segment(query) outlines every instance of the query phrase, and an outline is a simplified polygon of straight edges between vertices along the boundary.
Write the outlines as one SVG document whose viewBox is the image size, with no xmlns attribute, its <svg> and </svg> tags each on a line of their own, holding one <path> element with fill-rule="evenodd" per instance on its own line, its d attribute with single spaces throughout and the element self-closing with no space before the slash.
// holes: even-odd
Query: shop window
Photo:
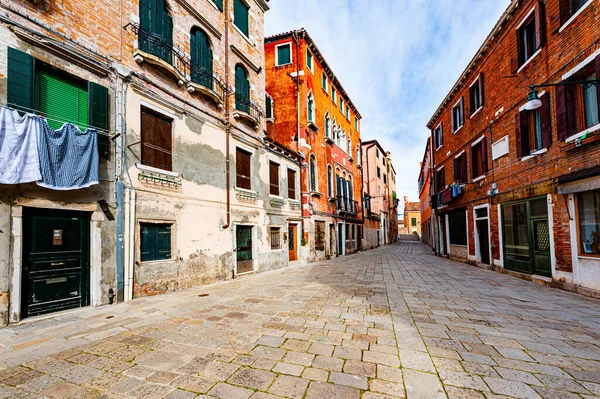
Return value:
<svg viewBox="0 0 600 399">
<path fill-rule="evenodd" d="M 585 255 L 593 255 L 600 256 L 600 190 L 595 190 L 577 194 L 577 208 L 580 248 L 580 254 Z"/>
<path fill-rule="evenodd" d="M 161 260 L 171 260 L 171 232 L 172 224 L 140 223 L 140 242 L 141 262 Z"/>
<path fill-rule="evenodd" d="M 529 245 L 528 232 L 527 203 L 520 203 L 518 204 L 507 205 L 503 207 L 503 221 L 505 256 L 509 259 L 520 261 L 528 261 L 530 249 Z"/>
</svg>

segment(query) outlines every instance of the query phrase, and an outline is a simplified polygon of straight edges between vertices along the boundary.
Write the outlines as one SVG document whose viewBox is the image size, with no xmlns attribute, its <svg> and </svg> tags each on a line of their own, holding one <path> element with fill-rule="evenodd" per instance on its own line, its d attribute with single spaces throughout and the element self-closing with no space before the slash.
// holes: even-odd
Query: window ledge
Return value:
<svg viewBox="0 0 600 399">
<path fill-rule="evenodd" d="M 600 130 L 600 123 L 596 125 L 595 125 L 576 134 L 569 137 L 564 142 L 569 143 L 574 141 L 580 138 L 587 133 L 591 133 Z"/>
<path fill-rule="evenodd" d="M 233 113 L 234 118 L 239 119 L 245 120 L 253 125 L 255 129 L 259 127 L 259 122 L 257 118 L 243 111 L 242 111 L 235 109 Z"/>
<path fill-rule="evenodd" d="M 135 166 L 139 169 L 148 172 L 153 173 L 157 173 L 176 178 L 180 177 L 180 174 L 175 172 L 165 170 L 141 164 L 142 163 L 136 163 Z"/>
<path fill-rule="evenodd" d="M 246 189 L 239 187 L 235 187 L 235 190 L 238 191 L 245 193 L 257 195 L 259 194 L 257 192 L 252 190 Z"/>
<path fill-rule="evenodd" d="M 310 191 L 310 194 L 311 196 L 320 197 L 322 196 L 322 193 L 315 191 Z"/>
<path fill-rule="evenodd" d="M 452 134 L 456 134 L 457 133 L 464 127 L 464 122 L 463 125 L 462 125 L 456 130 L 452 132 Z"/>
<path fill-rule="evenodd" d="M 158 67 L 170 73 L 177 81 L 178 86 L 182 86 L 188 79 L 179 70 L 169 63 L 162 59 L 152 54 L 146 52 L 138 48 L 133 53 L 133 57 L 137 64 L 141 64 L 142 62 L 146 62 L 150 64 Z"/>
<path fill-rule="evenodd" d="M 471 119 L 476 115 L 482 110 L 483 106 L 481 106 L 468 118 Z"/>
<path fill-rule="evenodd" d="M 315 132 L 316 132 L 320 129 L 319 128 L 314 121 L 308 121 L 308 124 L 309 128 Z"/>
<path fill-rule="evenodd" d="M 222 97 L 217 94 L 214 90 L 207 87 L 203 85 L 190 81 L 188 82 L 186 87 L 188 92 L 191 94 L 197 92 L 211 99 L 219 108 L 219 109 L 223 109 L 223 101 Z"/>
<path fill-rule="evenodd" d="M 290 61 L 289 63 L 281 64 L 277 64 L 275 65 L 276 69 L 278 67 L 283 67 L 293 65 Z"/>
<path fill-rule="evenodd" d="M 568 27 L 585 9 L 595 1 L 593 0 L 587 0 L 589 1 L 585 4 L 563 24 L 560 28 L 558 32 L 560 33 Z"/>
<path fill-rule="evenodd" d="M 269 198 L 275 199 L 284 200 L 284 197 L 280 196 L 281 195 L 277 195 L 269 194 Z"/>
<path fill-rule="evenodd" d="M 584 255 L 578 255 L 578 259 L 582 259 L 591 260 L 600 261 L 600 255 L 586 254 Z"/>
<path fill-rule="evenodd" d="M 536 56 L 541 53 L 542 48 L 540 48 L 521 66 L 520 66 L 516 73 L 520 73 Z"/>
<path fill-rule="evenodd" d="M 472 183 L 474 183 L 482 180 L 485 179 L 486 176 L 484 175 L 482 175 L 476 178 L 472 179 Z"/>
<path fill-rule="evenodd" d="M 141 261 L 139 262 L 140 266 L 147 266 L 159 264 L 169 263 L 173 263 L 177 262 L 177 259 L 170 258 L 170 259 L 159 260 L 145 261 Z"/>
<path fill-rule="evenodd" d="M 441 149 L 443 145 L 441 145 L 434 150 L 437 151 Z"/>
<path fill-rule="evenodd" d="M 541 149 L 531 153 L 531 155 L 535 156 L 543 154 L 548 152 L 548 149 L 546 148 L 542 148 L 544 149 Z"/>
</svg>

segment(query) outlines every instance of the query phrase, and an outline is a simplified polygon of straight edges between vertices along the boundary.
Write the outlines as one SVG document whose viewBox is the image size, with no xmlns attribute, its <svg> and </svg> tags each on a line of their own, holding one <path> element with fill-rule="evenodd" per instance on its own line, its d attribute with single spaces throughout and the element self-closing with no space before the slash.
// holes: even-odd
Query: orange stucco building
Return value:
<svg viewBox="0 0 600 399">
<path fill-rule="evenodd" d="M 360 114 L 314 42 L 304 28 L 265 38 L 265 61 L 267 104 L 267 138 L 299 152 L 304 158 L 301 174 L 301 182 L 303 221 L 303 234 L 301 258 L 310 261 L 356 252 L 362 248 L 363 232 L 362 188 L 360 132 Z"/>
</svg>

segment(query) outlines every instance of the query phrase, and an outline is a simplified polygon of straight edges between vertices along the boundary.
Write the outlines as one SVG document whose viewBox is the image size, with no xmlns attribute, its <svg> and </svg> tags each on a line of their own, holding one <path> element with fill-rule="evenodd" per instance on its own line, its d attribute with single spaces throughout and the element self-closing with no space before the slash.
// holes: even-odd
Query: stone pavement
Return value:
<svg viewBox="0 0 600 399">
<path fill-rule="evenodd" d="M 405 242 L 329 261 L 293 267 L 192 290 L 136 300 L 125 304 L 84 309 L 0 330 L 0 398 L 192 398 L 253 399 L 298 398 L 315 399 L 472 398 L 591 398 L 600 396 L 600 301 L 436 257 L 418 242 Z"/>
</svg>

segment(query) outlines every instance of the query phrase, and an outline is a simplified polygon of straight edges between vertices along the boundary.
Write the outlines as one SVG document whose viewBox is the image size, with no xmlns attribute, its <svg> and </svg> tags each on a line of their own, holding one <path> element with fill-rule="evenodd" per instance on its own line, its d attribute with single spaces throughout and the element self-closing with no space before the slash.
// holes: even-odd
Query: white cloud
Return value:
<svg viewBox="0 0 600 399">
<path fill-rule="evenodd" d="M 304 27 L 312 37 L 362 115 L 361 136 L 363 140 L 377 139 L 387 151 L 391 151 L 393 163 L 397 173 L 397 192 L 399 199 L 406 195 L 417 201 L 417 181 L 425 144 L 429 133 L 425 125 L 509 4 L 509 0 L 384 0 L 270 0 L 271 9 L 266 15 L 265 34 L 270 35 Z"/>
</svg>

